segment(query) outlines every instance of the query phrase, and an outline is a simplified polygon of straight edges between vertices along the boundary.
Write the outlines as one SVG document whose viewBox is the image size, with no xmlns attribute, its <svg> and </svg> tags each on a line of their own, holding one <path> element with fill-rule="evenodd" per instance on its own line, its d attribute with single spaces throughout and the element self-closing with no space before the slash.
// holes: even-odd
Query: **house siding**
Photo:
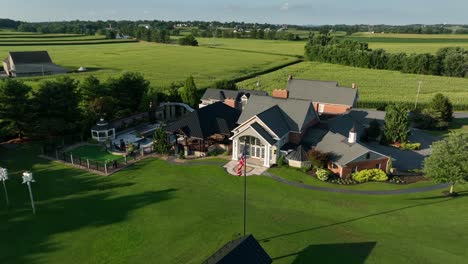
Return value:
<svg viewBox="0 0 468 264">
<path fill-rule="evenodd" d="M 357 166 L 359 171 L 367 169 L 373 169 L 377 168 L 378 164 L 380 164 L 380 169 L 384 171 L 386 171 L 389 158 L 383 158 L 381 159 L 364 161 L 358 162 L 350 163 L 343 167 L 339 166 L 335 169 L 332 168 L 331 163 L 328 166 L 329 170 L 338 175 L 342 178 L 350 178 L 354 168 Z"/>
<path fill-rule="evenodd" d="M 342 114 L 352 109 L 352 106 L 340 105 L 331 104 L 323 103 L 313 102 L 314 108 L 317 112 L 318 114 L 319 110 L 319 104 L 324 105 L 324 109 L 323 113 L 330 114 Z"/>
</svg>

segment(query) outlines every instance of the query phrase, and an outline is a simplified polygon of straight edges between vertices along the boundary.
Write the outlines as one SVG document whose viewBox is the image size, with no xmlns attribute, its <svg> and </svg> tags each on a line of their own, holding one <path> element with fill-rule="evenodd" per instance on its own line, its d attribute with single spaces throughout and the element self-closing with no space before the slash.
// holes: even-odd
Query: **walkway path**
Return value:
<svg viewBox="0 0 468 264">
<path fill-rule="evenodd" d="M 292 186 L 300 188 L 319 191 L 335 193 L 361 194 L 366 195 L 387 195 L 404 194 L 408 194 L 424 192 L 448 188 L 451 184 L 439 184 L 431 186 L 414 188 L 409 189 L 389 190 L 359 190 L 345 189 L 333 188 L 318 186 L 308 185 L 300 183 L 287 180 L 278 176 L 272 174 L 266 171 L 263 175 L 271 178 L 279 182 Z"/>
</svg>

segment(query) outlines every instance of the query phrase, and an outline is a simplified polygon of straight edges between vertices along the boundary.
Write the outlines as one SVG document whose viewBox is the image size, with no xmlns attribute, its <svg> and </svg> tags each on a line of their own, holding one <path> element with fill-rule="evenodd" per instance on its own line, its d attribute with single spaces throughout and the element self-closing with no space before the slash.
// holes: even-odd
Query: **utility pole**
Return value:
<svg viewBox="0 0 468 264">
<path fill-rule="evenodd" d="M 415 104 L 415 109 L 417 108 L 418 100 L 419 100 L 419 96 L 423 81 L 422 83 L 422 81 L 418 81 L 419 85 L 418 87 L 416 99 Z"/>
</svg>

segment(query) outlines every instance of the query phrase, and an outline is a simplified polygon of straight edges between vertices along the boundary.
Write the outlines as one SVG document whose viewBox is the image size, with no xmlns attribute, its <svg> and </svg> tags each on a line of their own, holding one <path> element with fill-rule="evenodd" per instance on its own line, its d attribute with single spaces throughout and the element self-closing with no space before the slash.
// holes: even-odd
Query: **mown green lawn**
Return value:
<svg viewBox="0 0 468 264">
<path fill-rule="evenodd" d="M 102 146 L 94 145 L 84 145 L 70 151 L 73 155 L 76 158 L 89 159 L 91 160 L 104 162 L 104 161 L 108 160 L 112 161 L 113 160 L 121 159 L 124 157 L 120 156 L 114 155 L 107 152 Z"/>
<path fill-rule="evenodd" d="M 92 174 L 60 164 L 40 159 L 29 149 L 9 150 L 0 149 L 1 166 L 9 168 L 12 178 L 7 182 L 11 203 L 11 209 L 0 208 L 0 263 L 200 263 L 221 246 L 242 231 L 243 178 L 229 175 L 219 166 L 174 166 L 160 160 L 150 159 L 138 163 L 125 170 L 107 177 Z M 248 177 L 247 230 L 253 233 L 276 263 L 464 263 L 468 257 L 464 241 L 468 241 L 468 213 L 466 209 L 468 188 L 457 186 L 462 195 L 456 199 L 443 198 L 440 191 L 408 195 L 381 196 L 350 195 L 319 192 L 294 188 L 265 177 Z M 37 180 L 32 186 L 36 201 L 37 215 L 32 215 L 26 186 L 21 185 L 20 172 L 24 169 L 32 169 Z M 0 202 L 4 204 L 3 191 Z"/>
<path fill-rule="evenodd" d="M 428 103 L 436 93 L 442 93 L 450 98 L 455 107 L 462 106 L 466 109 L 468 100 L 468 78 L 460 78 L 437 76 L 409 74 L 405 74 L 395 71 L 366 69 L 332 64 L 313 62 L 305 62 L 293 65 L 274 72 L 270 73 L 239 83 L 238 86 L 245 88 L 256 89 L 257 85 L 257 81 L 261 81 L 261 89 L 269 91 L 286 87 L 288 75 L 292 75 L 296 78 L 319 80 L 327 80 L 338 81 L 341 86 L 351 87 L 352 83 L 356 83 L 359 89 L 359 102 L 365 103 L 380 102 L 398 102 L 415 103 L 419 80 L 423 81 L 419 101 L 421 103 Z"/>
<path fill-rule="evenodd" d="M 90 70 L 88 73 L 76 74 L 69 74 L 69 76 L 80 79 L 88 75 L 95 75 L 100 78 L 105 79 L 111 76 L 115 77 L 126 71 L 140 72 L 149 80 L 154 87 L 168 87 L 172 82 L 185 80 L 188 76 L 193 75 L 198 87 L 207 87 L 213 85 L 217 80 L 238 78 L 288 63 L 298 59 L 290 56 L 284 56 L 227 50 L 213 49 L 202 47 L 186 47 L 175 45 L 166 45 L 140 42 L 140 43 L 109 44 L 103 45 L 37 46 L 16 46 L 0 47 L 0 58 L 7 57 L 8 51 L 20 51 L 47 50 L 56 64 L 75 70 L 82 66 Z M 27 79 L 32 85 L 37 85 L 37 81 L 44 78 Z"/>
</svg>

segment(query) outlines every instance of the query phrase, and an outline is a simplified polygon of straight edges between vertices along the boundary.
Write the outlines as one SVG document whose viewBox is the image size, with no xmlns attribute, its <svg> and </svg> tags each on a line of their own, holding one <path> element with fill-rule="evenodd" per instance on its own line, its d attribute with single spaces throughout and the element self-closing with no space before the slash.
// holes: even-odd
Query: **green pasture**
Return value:
<svg viewBox="0 0 468 264">
<path fill-rule="evenodd" d="M 303 41 L 296 41 L 274 40 L 241 39 L 219 38 L 197 38 L 198 42 L 201 47 L 207 47 L 221 49 L 244 51 L 259 53 L 273 54 L 295 56 L 304 56 L 304 48 L 307 42 Z"/>
<path fill-rule="evenodd" d="M 27 146 L 14 150 L 0 149 L 1 166 L 9 168 L 11 178 L 6 183 L 10 195 L 11 207 L 6 209 L 2 189 L 0 199 L 0 234 L 0 263 L 52 264 L 57 263 L 201 263 L 219 248 L 242 232 L 243 207 L 243 177 L 229 176 L 220 165 L 176 166 L 157 159 L 147 159 L 111 176 L 100 176 L 37 157 L 38 152 Z M 465 243 L 468 239 L 468 213 L 466 209 L 468 186 L 456 186 L 461 196 L 453 199 L 443 197 L 441 190 L 416 194 L 372 196 L 331 193 L 307 190 L 285 185 L 266 177 L 247 177 L 247 232 L 253 234 L 276 263 L 464 263 L 468 256 Z M 33 170 L 36 181 L 32 186 L 38 214 L 32 215 L 26 186 L 21 184 L 20 174 L 25 169 Z"/>
<path fill-rule="evenodd" d="M 184 81 L 188 76 L 193 75 L 198 87 L 207 87 L 213 85 L 217 80 L 226 79 L 234 79 L 259 72 L 289 63 L 298 59 L 294 57 L 228 50 L 212 49 L 201 47 L 189 47 L 183 46 L 140 42 L 138 43 L 127 43 L 107 45 L 80 45 L 62 46 L 58 45 L 50 46 L 16 46 L 0 47 L 0 58 L 7 57 L 8 51 L 18 51 L 47 50 L 55 63 L 64 67 L 74 70 L 82 66 L 90 70 L 88 73 L 69 74 L 70 77 L 81 79 L 88 75 L 95 75 L 100 78 L 105 79 L 112 76 L 114 77 L 126 71 L 140 72 L 149 80 L 154 87 L 168 87 L 173 81 Z M 43 77 L 24 79 L 35 86 Z M 56 78 L 50 76 L 45 78 Z"/>
<path fill-rule="evenodd" d="M 464 42 L 449 42 L 449 41 L 438 43 L 395 43 L 373 42 L 369 43 L 369 47 L 372 49 L 383 49 L 389 52 L 394 53 L 400 53 L 400 52 L 409 54 L 414 53 L 430 53 L 434 54 L 440 49 L 446 47 L 461 47 L 468 51 L 468 39 Z"/>
<path fill-rule="evenodd" d="M 312 62 L 305 62 L 289 66 L 280 70 L 238 83 L 239 87 L 250 89 L 257 89 L 257 81 L 261 81 L 261 90 L 271 91 L 275 89 L 286 87 L 288 75 L 292 75 L 296 78 L 319 80 L 325 80 L 338 81 L 341 86 L 347 87 L 351 87 L 352 83 L 356 83 L 359 89 L 359 100 L 361 103 L 386 102 L 396 102 L 415 103 L 418 81 L 423 81 L 419 99 L 419 103 L 428 103 L 436 93 L 442 93 L 450 98 L 456 109 L 466 109 L 468 100 L 468 78 L 459 78 L 427 75 L 405 74 L 395 71 L 367 69 L 331 64 Z"/>
</svg>

